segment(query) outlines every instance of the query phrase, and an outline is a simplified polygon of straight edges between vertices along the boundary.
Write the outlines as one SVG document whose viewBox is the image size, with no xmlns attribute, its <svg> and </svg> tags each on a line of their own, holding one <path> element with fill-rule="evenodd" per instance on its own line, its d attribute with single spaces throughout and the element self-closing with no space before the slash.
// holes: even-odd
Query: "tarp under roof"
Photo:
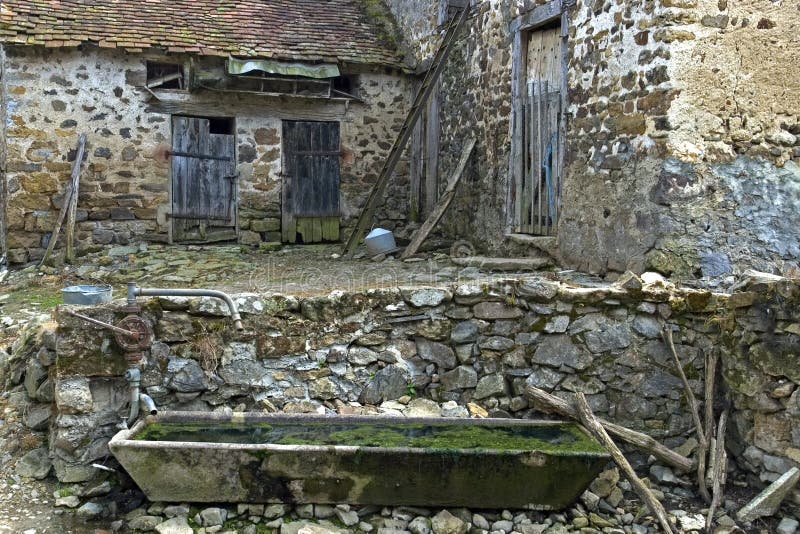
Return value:
<svg viewBox="0 0 800 534">
<path fill-rule="evenodd" d="M 291 63 L 271 60 L 259 59 L 245 59 L 229 58 L 227 63 L 228 73 L 234 75 L 240 75 L 249 73 L 253 71 L 260 71 L 265 73 L 289 76 L 299 76 L 319 79 L 339 77 L 340 73 L 337 65 L 333 64 L 312 64 L 296 62 Z"/>
</svg>

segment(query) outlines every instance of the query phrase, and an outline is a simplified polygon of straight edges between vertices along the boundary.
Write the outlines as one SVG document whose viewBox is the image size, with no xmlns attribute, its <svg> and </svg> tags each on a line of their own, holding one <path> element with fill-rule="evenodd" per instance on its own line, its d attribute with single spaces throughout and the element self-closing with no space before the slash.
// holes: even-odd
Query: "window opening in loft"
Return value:
<svg viewBox="0 0 800 534">
<path fill-rule="evenodd" d="M 357 76 L 353 75 L 341 75 L 331 79 L 333 96 L 352 98 L 359 99 L 357 92 L 358 84 Z"/>
<path fill-rule="evenodd" d="M 209 134 L 234 135 L 234 119 L 232 118 L 209 117 Z"/>
<path fill-rule="evenodd" d="M 182 64 L 164 63 L 147 61 L 147 75 L 146 84 L 147 88 L 172 89 L 177 89 L 181 90 L 185 89 L 185 74 Z"/>
</svg>

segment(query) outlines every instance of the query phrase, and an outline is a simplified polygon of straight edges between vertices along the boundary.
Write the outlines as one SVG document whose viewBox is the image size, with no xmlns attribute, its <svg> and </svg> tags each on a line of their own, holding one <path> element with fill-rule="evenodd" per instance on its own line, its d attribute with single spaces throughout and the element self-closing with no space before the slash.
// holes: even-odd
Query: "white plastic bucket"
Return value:
<svg viewBox="0 0 800 534">
<path fill-rule="evenodd" d="M 369 255 L 374 256 L 382 253 L 386 253 L 394 250 L 397 248 L 393 232 L 380 228 L 375 228 L 365 237 L 365 242 Z"/>
</svg>

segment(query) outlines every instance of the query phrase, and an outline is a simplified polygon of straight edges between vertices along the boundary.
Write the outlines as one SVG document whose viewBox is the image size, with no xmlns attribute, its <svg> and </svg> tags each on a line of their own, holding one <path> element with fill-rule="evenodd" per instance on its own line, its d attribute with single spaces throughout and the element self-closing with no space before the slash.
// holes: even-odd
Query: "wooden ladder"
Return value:
<svg viewBox="0 0 800 534">
<path fill-rule="evenodd" d="M 348 239 L 343 250 L 343 255 L 351 255 L 361 239 L 365 230 L 370 227 L 372 218 L 377 206 L 377 200 L 382 194 L 397 164 L 418 120 L 422 114 L 444 68 L 447 59 L 454 46 L 458 34 L 465 24 L 470 11 L 470 2 L 465 2 L 465 6 L 454 16 L 447 28 L 441 44 L 429 68 L 426 73 L 403 125 L 391 149 L 378 178 L 373 186 L 355 227 Z"/>
</svg>

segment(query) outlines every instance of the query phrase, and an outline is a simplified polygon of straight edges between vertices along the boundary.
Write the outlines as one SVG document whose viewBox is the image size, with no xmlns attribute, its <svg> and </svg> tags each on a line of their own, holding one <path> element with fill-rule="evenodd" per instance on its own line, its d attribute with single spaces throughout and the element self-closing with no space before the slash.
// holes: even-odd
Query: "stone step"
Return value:
<svg viewBox="0 0 800 534">
<path fill-rule="evenodd" d="M 551 256 L 556 257 L 557 255 L 558 242 L 556 237 L 552 236 L 541 236 L 517 233 L 505 234 L 507 240 L 516 245 L 537 249 Z"/>
<path fill-rule="evenodd" d="M 538 257 L 510 258 L 474 256 L 459 258 L 453 256 L 452 261 L 457 265 L 467 267 L 476 267 L 482 270 L 501 271 L 515 272 L 524 271 L 532 271 L 539 270 L 552 265 L 552 261 L 548 258 Z"/>
</svg>

